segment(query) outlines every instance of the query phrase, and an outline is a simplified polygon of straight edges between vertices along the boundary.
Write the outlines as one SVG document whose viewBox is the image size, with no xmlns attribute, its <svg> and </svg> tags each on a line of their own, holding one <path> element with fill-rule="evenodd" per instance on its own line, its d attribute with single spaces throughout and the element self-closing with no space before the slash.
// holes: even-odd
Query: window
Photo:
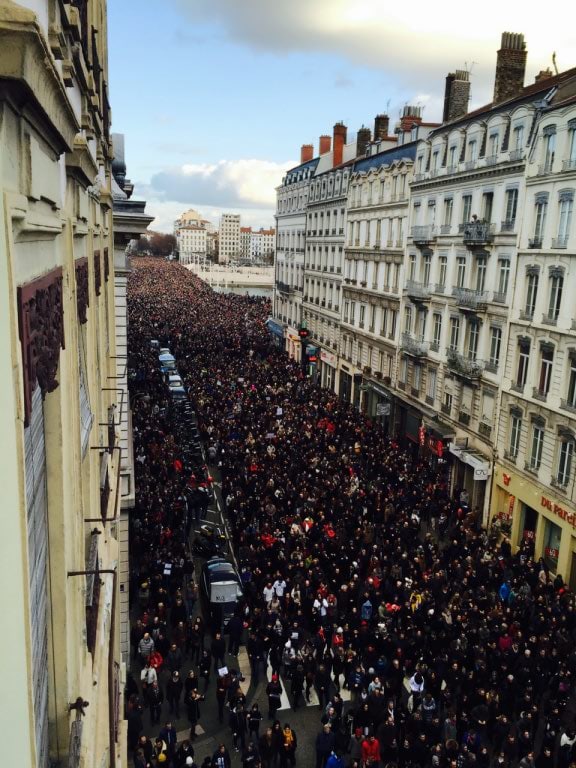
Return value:
<svg viewBox="0 0 576 768">
<path fill-rule="evenodd" d="M 518 151 L 522 149 L 524 145 L 524 125 L 519 125 L 514 128 L 513 133 L 513 144 L 514 150 Z"/>
<path fill-rule="evenodd" d="M 485 424 L 491 425 L 494 420 L 495 398 L 493 392 L 484 391 L 482 396 L 481 413 L 481 421 Z"/>
<path fill-rule="evenodd" d="M 566 486 L 570 480 L 574 450 L 574 441 L 570 438 L 565 438 L 560 441 L 558 456 L 558 466 L 556 479 L 559 486 Z"/>
<path fill-rule="evenodd" d="M 560 273 L 553 273 L 550 277 L 550 289 L 548 309 L 548 320 L 556 322 L 559 316 L 562 297 L 563 285 L 563 275 Z"/>
<path fill-rule="evenodd" d="M 466 266 L 466 261 L 465 257 L 457 257 L 457 288 L 465 288 Z"/>
<path fill-rule="evenodd" d="M 399 381 L 406 384 L 407 376 L 407 357 L 402 357 L 400 361 L 399 372 Z"/>
<path fill-rule="evenodd" d="M 556 247 L 565 247 L 569 236 L 572 215 L 573 207 L 573 197 L 566 195 L 560 200 L 559 207 L 558 240 Z"/>
<path fill-rule="evenodd" d="M 519 344 L 519 349 L 518 364 L 516 380 L 516 388 L 522 390 L 526 383 L 529 363 L 530 355 L 530 343 L 522 340 Z"/>
<path fill-rule="evenodd" d="M 539 280 L 539 276 L 537 272 L 530 272 L 527 277 L 526 299 L 525 310 L 525 314 L 527 318 L 533 317 L 535 309 Z"/>
<path fill-rule="evenodd" d="M 414 254 L 410 254 L 409 259 L 409 278 L 410 280 L 414 280 L 415 275 L 416 257 Z"/>
<path fill-rule="evenodd" d="M 433 318 L 433 342 L 436 346 L 440 345 L 441 338 L 442 322 L 442 317 L 440 313 L 434 313 Z M 575 369 L 575 375 L 576 373 L 576 367 Z M 575 377 L 575 383 L 576 381 L 576 375 Z"/>
<path fill-rule="evenodd" d="M 459 335 L 460 325 L 459 318 L 453 316 L 450 320 L 450 350 L 457 350 L 459 339 Z"/>
<path fill-rule="evenodd" d="M 450 414 L 452 407 L 453 401 L 453 397 L 451 393 L 445 391 L 444 395 L 443 410 L 448 414 Z"/>
<path fill-rule="evenodd" d="M 475 322 L 469 323 L 468 346 L 468 358 L 471 360 L 476 360 L 478 346 L 479 336 L 479 323 Z"/>
<path fill-rule="evenodd" d="M 453 211 L 453 198 L 448 198 L 444 200 L 443 223 L 444 226 L 449 227 L 451 223 Z"/>
<path fill-rule="evenodd" d="M 349 323 L 353 325 L 354 325 L 355 321 L 355 302 L 351 300 L 350 305 L 350 314 Z"/>
<path fill-rule="evenodd" d="M 376 305 L 372 304 L 370 304 L 370 323 L 369 327 L 370 331 L 373 331 L 375 326 Z"/>
<path fill-rule="evenodd" d="M 516 414 L 511 414 L 510 419 L 509 452 L 511 457 L 517 457 L 519 449 L 522 425 L 522 419 L 520 415 Z"/>
<path fill-rule="evenodd" d="M 477 159 L 478 155 L 478 145 L 476 140 L 473 139 L 468 142 L 468 158 L 467 156 L 468 161 L 473 161 Z"/>
<path fill-rule="evenodd" d="M 497 288 L 498 297 L 501 301 L 505 301 L 508 289 L 510 272 L 510 263 L 509 259 L 499 259 L 498 262 L 498 290 Z"/>
<path fill-rule="evenodd" d="M 487 261 L 485 257 L 478 257 L 476 265 L 476 290 L 479 292 L 483 292 L 485 288 L 486 275 L 487 267 Z"/>
<path fill-rule="evenodd" d="M 529 467 L 531 470 L 538 470 L 541 464 L 544 436 L 544 428 L 538 424 L 534 424 L 532 430 L 532 440 Z"/>
<path fill-rule="evenodd" d="M 434 171 L 438 169 L 439 151 L 435 150 L 432 154 L 431 166 L 431 170 Z"/>
<path fill-rule="evenodd" d="M 447 264 L 447 256 L 441 256 L 439 263 L 439 272 L 438 285 L 444 288 L 446 284 Z"/>
<path fill-rule="evenodd" d="M 566 404 L 572 408 L 576 408 L 576 356 L 573 352 L 569 359 L 568 386 Z"/>
<path fill-rule="evenodd" d="M 569 123 L 569 137 L 568 141 L 569 149 L 568 159 L 565 165 L 565 170 L 572 169 L 576 167 L 576 124 L 571 125 L 571 127 Z"/>
<path fill-rule="evenodd" d="M 414 364 L 413 368 L 412 385 L 413 389 L 419 392 L 421 387 L 422 371 L 422 367 L 418 364 Z"/>
<path fill-rule="evenodd" d="M 492 218 L 492 214 L 494 194 L 493 192 L 485 192 L 482 197 L 482 217 L 485 222 L 490 223 Z"/>
<path fill-rule="evenodd" d="M 390 339 L 395 339 L 396 335 L 397 318 L 398 312 L 397 310 L 391 310 L 391 324 L 389 336 Z"/>
<path fill-rule="evenodd" d="M 534 238 L 535 244 L 541 244 L 542 242 L 546 219 L 547 209 L 548 204 L 546 199 L 541 199 L 536 201 L 535 208 L 535 219 Z"/>
<path fill-rule="evenodd" d="M 540 367 L 539 384 L 538 382 L 537 394 L 542 397 L 544 397 L 548 395 L 550 388 L 552 376 L 553 360 L 553 348 L 547 345 L 541 347 Z"/>
<path fill-rule="evenodd" d="M 489 141 L 489 149 L 488 154 L 491 156 L 496 156 L 499 151 L 499 137 L 498 133 L 490 134 Z"/>
<path fill-rule="evenodd" d="M 498 327 L 491 327 L 490 338 L 490 350 L 489 363 L 495 368 L 497 368 L 499 364 L 502 338 L 502 330 Z"/>
<path fill-rule="evenodd" d="M 556 137 L 555 126 L 549 126 L 548 131 L 544 136 L 544 172 L 548 173 L 552 171 L 555 155 Z"/>
<path fill-rule="evenodd" d="M 457 152 L 457 147 L 456 145 L 452 145 L 449 149 L 448 154 L 448 166 L 453 168 L 456 164 Z"/>
<path fill-rule="evenodd" d="M 380 332 L 382 336 L 386 336 L 387 325 L 388 309 L 384 307 L 381 311 L 381 330 Z"/>
<path fill-rule="evenodd" d="M 431 255 L 425 255 L 423 262 L 423 284 L 428 285 L 430 281 L 431 263 Z"/>
<path fill-rule="evenodd" d="M 359 325 L 362 329 L 364 327 L 365 317 L 365 311 L 366 307 L 364 304 L 360 304 L 359 311 Z"/>
<path fill-rule="evenodd" d="M 411 330 L 412 320 L 412 310 L 410 306 L 406 306 L 405 308 L 404 327 L 404 331 L 409 334 Z"/>
<path fill-rule="evenodd" d="M 463 195 L 462 200 L 462 213 L 461 222 L 464 224 L 469 222 L 471 217 L 472 199 L 472 195 Z"/>
<path fill-rule="evenodd" d="M 434 368 L 428 368 L 427 383 L 427 388 L 426 392 L 427 398 L 432 402 L 435 398 L 436 392 L 437 374 L 437 370 Z"/>
</svg>

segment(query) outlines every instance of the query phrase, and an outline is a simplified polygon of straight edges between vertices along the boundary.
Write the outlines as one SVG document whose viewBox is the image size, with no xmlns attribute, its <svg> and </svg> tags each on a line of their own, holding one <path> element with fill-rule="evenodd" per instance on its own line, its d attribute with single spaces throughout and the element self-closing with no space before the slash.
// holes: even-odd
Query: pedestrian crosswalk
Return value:
<svg viewBox="0 0 576 768">
<path fill-rule="evenodd" d="M 290 680 L 286 680 L 281 673 L 280 676 L 280 681 L 282 685 L 282 689 L 281 704 L 277 711 L 280 711 L 293 708 L 292 707 L 287 691 L 290 689 Z M 317 693 L 314 685 L 310 690 L 309 699 L 307 702 L 303 693 L 302 700 L 306 707 L 316 707 L 320 705 Z M 351 693 L 348 689 L 341 688 L 340 695 L 343 701 L 347 702 L 351 700 Z M 266 676 L 267 682 L 270 682 L 271 678 L 271 667 L 268 666 Z"/>
</svg>

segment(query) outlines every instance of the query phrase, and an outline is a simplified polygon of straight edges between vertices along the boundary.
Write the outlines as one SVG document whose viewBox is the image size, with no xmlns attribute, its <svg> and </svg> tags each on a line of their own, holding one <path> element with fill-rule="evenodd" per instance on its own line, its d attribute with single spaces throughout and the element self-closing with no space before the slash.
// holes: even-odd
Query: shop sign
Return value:
<svg viewBox="0 0 576 768">
<path fill-rule="evenodd" d="M 503 473 L 502 476 L 504 486 L 508 486 L 509 485 L 511 480 L 511 476 L 509 474 L 505 473 Z"/>
<path fill-rule="evenodd" d="M 437 438 L 432 435 L 428 435 L 428 449 L 433 453 L 440 458 L 442 458 L 444 454 L 444 450 L 445 446 L 443 441 Z"/>
<path fill-rule="evenodd" d="M 335 355 L 331 353 L 321 349 L 320 359 L 324 362 L 334 367 L 338 366 L 337 365 L 337 359 Z"/>
<path fill-rule="evenodd" d="M 418 437 L 420 446 L 424 446 L 425 440 L 425 429 L 423 425 L 421 425 L 418 430 Z"/>
<path fill-rule="evenodd" d="M 559 550 L 551 547 L 546 547 L 545 550 L 545 556 L 557 560 L 559 555 Z"/>
<path fill-rule="evenodd" d="M 523 533 L 523 538 L 527 540 L 534 540 L 535 536 L 535 531 L 529 530 L 525 530 Z"/>
<path fill-rule="evenodd" d="M 515 496 L 511 495 L 509 497 L 509 508 L 508 513 L 510 517 L 512 517 L 515 503 Z"/>
<path fill-rule="evenodd" d="M 390 404 L 389 402 L 387 403 L 378 403 L 376 406 L 376 416 L 389 416 L 391 411 Z"/>
<path fill-rule="evenodd" d="M 490 474 L 489 468 L 485 467 L 475 467 L 474 470 L 474 480 L 485 481 L 487 480 Z"/>
<path fill-rule="evenodd" d="M 543 507 L 551 512 L 574 527 L 576 527 L 576 514 L 569 512 L 551 500 L 544 496 L 541 496 L 541 504 Z"/>
</svg>

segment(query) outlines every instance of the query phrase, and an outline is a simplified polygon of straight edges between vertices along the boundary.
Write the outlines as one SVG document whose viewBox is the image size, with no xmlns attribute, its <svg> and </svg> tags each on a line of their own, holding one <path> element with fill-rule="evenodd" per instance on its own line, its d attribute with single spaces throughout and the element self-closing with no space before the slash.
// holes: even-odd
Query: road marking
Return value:
<svg viewBox="0 0 576 768">
<path fill-rule="evenodd" d="M 241 686 L 245 694 L 248 690 L 251 682 L 251 668 L 249 658 L 245 647 L 240 647 L 237 659 L 240 675 L 245 679 Z"/>
<path fill-rule="evenodd" d="M 176 733 L 178 743 L 179 743 L 186 739 L 189 739 L 191 729 L 187 729 Z M 203 736 L 206 732 L 202 726 L 198 722 L 196 725 L 195 732 L 196 736 Z"/>
</svg>

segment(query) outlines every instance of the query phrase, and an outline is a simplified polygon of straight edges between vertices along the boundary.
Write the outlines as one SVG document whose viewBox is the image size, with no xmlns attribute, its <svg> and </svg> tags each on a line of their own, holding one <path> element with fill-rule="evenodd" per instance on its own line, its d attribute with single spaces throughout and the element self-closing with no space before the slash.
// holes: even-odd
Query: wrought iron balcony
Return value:
<svg viewBox="0 0 576 768">
<path fill-rule="evenodd" d="M 453 290 L 452 294 L 456 299 L 457 304 L 463 311 L 480 312 L 486 310 L 489 294 L 485 291 L 478 291 L 470 289 L 455 287 Z"/>
<path fill-rule="evenodd" d="M 411 300 L 418 302 L 425 302 L 430 301 L 433 290 L 433 286 L 428 284 L 423 283 L 412 280 L 408 280 L 406 284 L 405 292 Z"/>
<path fill-rule="evenodd" d="M 576 158 L 570 158 L 572 159 L 567 159 L 563 161 L 562 170 L 564 171 L 575 170 L 576 168 Z"/>
<path fill-rule="evenodd" d="M 276 284 L 277 290 L 282 293 L 288 294 L 292 294 L 293 292 L 293 287 L 286 283 L 281 281 L 277 281 Z"/>
<path fill-rule="evenodd" d="M 412 226 L 411 235 L 414 243 L 418 245 L 424 245 L 433 242 L 436 238 L 436 227 L 431 224 L 423 225 Z"/>
<path fill-rule="evenodd" d="M 463 355 L 455 350 L 447 349 L 447 363 L 449 368 L 457 374 L 463 377 L 471 380 L 475 380 L 480 378 L 484 369 L 483 361 L 471 359 Z"/>
<path fill-rule="evenodd" d="M 416 336 L 406 332 L 402 334 L 401 344 L 402 349 L 407 353 L 416 357 L 422 357 L 427 355 L 429 347 L 429 345 L 422 336 Z"/>
<path fill-rule="evenodd" d="M 510 220 L 505 220 L 501 222 L 501 233 L 513 233 L 516 228 L 516 219 Z"/>
<path fill-rule="evenodd" d="M 535 236 L 534 238 L 530 238 L 528 242 L 528 247 L 531 249 L 538 249 L 542 248 L 542 236 Z"/>
<path fill-rule="evenodd" d="M 451 225 L 449 224 L 444 224 L 440 226 L 440 234 L 443 235 L 449 235 L 451 232 Z"/>
<path fill-rule="evenodd" d="M 464 243 L 468 245 L 483 245 L 491 243 L 494 239 L 495 225 L 487 222 L 472 222 L 460 225 L 463 236 Z"/>
</svg>

